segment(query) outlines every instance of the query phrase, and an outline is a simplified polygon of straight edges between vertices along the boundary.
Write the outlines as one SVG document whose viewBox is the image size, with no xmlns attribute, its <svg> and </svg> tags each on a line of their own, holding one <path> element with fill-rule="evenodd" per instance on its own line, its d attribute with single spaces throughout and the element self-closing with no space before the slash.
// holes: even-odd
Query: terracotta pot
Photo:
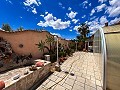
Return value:
<svg viewBox="0 0 120 90">
<path fill-rule="evenodd" d="M 44 66 L 44 63 L 39 61 L 39 63 L 38 61 L 35 65 L 38 67 L 40 67 Z"/>
<path fill-rule="evenodd" d="M 1 89 L 5 88 L 5 85 L 4 81 L 0 81 L 0 90 L 3 90 Z"/>
</svg>

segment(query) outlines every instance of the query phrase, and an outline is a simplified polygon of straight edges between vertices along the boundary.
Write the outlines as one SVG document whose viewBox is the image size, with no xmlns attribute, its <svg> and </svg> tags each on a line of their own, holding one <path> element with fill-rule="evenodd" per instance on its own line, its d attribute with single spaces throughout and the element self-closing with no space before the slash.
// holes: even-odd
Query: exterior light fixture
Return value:
<svg viewBox="0 0 120 90">
<path fill-rule="evenodd" d="M 55 34 L 54 39 L 57 43 L 56 47 L 57 45 L 57 63 L 56 68 L 57 66 L 57 71 L 61 71 L 59 62 L 58 55 L 58 35 L 57 37 Z"/>
</svg>

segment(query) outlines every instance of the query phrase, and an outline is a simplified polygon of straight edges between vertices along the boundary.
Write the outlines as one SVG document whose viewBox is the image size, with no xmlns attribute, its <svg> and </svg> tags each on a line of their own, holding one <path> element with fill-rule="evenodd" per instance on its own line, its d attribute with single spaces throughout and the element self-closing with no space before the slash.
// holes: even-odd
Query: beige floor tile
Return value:
<svg viewBox="0 0 120 90">
<path fill-rule="evenodd" d="M 73 85 L 75 81 L 75 80 L 68 78 L 67 78 L 65 82 L 65 83 L 70 85 L 73 86 Z"/>
<path fill-rule="evenodd" d="M 76 84 L 75 83 L 72 90 L 84 90 L 84 87 L 80 86 Z"/>
<path fill-rule="evenodd" d="M 57 76 L 63 78 L 66 74 L 64 72 L 60 72 Z"/>
<path fill-rule="evenodd" d="M 76 73 L 74 76 L 68 75 L 68 78 L 75 80 L 76 78 Z"/>
<path fill-rule="evenodd" d="M 80 72 L 76 71 L 75 74 L 75 75 L 80 76 L 83 74 L 79 71 Z"/>
<path fill-rule="evenodd" d="M 46 85 L 44 86 L 47 88 L 49 88 L 55 84 L 55 82 L 51 81 Z"/>
<path fill-rule="evenodd" d="M 96 88 L 96 86 L 95 81 L 94 81 L 87 79 L 86 78 L 85 84 L 92 87 Z"/>
<path fill-rule="evenodd" d="M 35 90 L 47 90 L 43 87 L 40 87 Z"/>
<path fill-rule="evenodd" d="M 51 81 L 56 81 L 58 77 L 59 76 L 52 75 L 47 79 L 53 80 Z"/>
<path fill-rule="evenodd" d="M 101 81 L 97 80 L 96 81 L 96 85 L 101 86 Z"/>
<path fill-rule="evenodd" d="M 103 90 L 102 87 L 98 86 L 97 85 L 97 90 Z"/>
<path fill-rule="evenodd" d="M 62 78 L 58 77 L 55 81 L 57 84 L 57 82 L 61 82 Z"/>
<path fill-rule="evenodd" d="M 59 85 L 58 85 L 53 89 L 56 90 L 65 90 L 65 88 L 63 86 Z"/>
<path fill-rule="evenodd" d="M 65 83 L 63 83 L 65 84 L 61 85 L 67 89 L 71 90 L 72 88 L 72 86 Z"/>
<path fill-rule="evenodd" d="M 87 85 L 85 85 L 85 90 L 96 90 L 96 89 Z"/>
<path fill-rule="evenodd" d="M 63 79 L 63 80 L 58 83 L 58 84 L 63 85 L 63 83 L 64 83 L 66 79 Z"/>
<path fill-rule="evenodd" d="M 59 72 L 56 71 L 52 74 L 56 75 L 60 73 Z"/>
<path fill-rule="evenodd" d="M 75 85 L 76 84 L 80 86 L 84 87 L 85 84 L 78 81 L 75 81 Z"/>
<path fill-rule="evenodd" d="M 76 81 L 78 81 L 84 83 L 85 83 L 85 78 L 81 77 L 77 77 Z"/>
<path fill-rule="evenodd" d="M 95 82 L 95 80 L 96 80 L 94 76 L 91 76 L 91 80 Z"/>
<path fill-rule="evenodd" d="M 70 72 L 72 72 L 76 75 L 74 76 L 70 76 L 68 73 L 66 78 L 61 81 L 58 85 L 58 86 L 55 87 L 55 90 L 63 90 L 61 89 L 66 90 L 64 89 L 68 90 L 71 90 L 71 88 L 74 90 L 84 90 L 85 87 L 85 90 L 101 90 L 101 87 L 100 87 L 102 83 L 101 82 L 100 71 L 99 66 L 97 61 L 96 63 L 96 60 L 93 55 L 94 55 L 94 54 L 87 52 L 89 53 L 81 52 L 75 52 L 73 56 L 74 57 L 69 57 L 61 66 L 62 70 L 67 71 L 69 71 L 70 68 Z M 53 84 L 58 82 L 59 81 L 65 76 L 67 75 L 63 72 L 56 72 L 56 71 L 52 74 L 54 75 L 48 78 L 50 79 L 47 79 L 48 81 L 45 81 L 43 84 L 44 85 L 48 86 L 46 87 L 53 85 Z M 56 81 L 54 82 L 48 80 L 51 80 Z M 71 68 L 71 66 L 72 62 L 73 64 Z M 59 77 L 56 77 L 57 76 Z"/>
<path fill-rule="evenodd" d="M 45 84 L 46 86 L 48 82 L 49 82 L 51 81 L 48 79 L 46 80 L 41 84 L 45 86 Z"/>
</svg>

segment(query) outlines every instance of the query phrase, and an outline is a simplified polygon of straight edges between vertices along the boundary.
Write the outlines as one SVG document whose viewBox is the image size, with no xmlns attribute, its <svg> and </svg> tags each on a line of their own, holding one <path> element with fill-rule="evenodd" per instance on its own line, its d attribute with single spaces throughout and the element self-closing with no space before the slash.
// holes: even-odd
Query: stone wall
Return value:
<svg viewBox="0 0 120 90">
<path fill-rule="evenodd" d="M 29 74 L 22 76 L 20 78 L 16 80 L 11 80 L 11 79 L 6 82 L 7 83 L 5 88 L 2 90 L 31 90 L 29 89 L 33 88 L 33 87 L 38 81 L 41 82 L 45 77 L 46 79 L 46 75 L 47 77 L 50 72 L 50 69 L 51 63 L 47 61 L 46 62 L 46 63 L 44 67 L 37 67 L 37 70 L 33 71 L 29 71 Z"/>
</svg>

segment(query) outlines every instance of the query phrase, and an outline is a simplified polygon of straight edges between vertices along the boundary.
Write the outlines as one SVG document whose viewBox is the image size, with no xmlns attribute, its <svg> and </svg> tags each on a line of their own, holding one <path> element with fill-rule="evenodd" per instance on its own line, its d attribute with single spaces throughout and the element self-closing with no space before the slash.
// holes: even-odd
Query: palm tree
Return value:
<svg viewBox="0 0 120 90">
<path fill-rule="evenodd" d="M 50 52 L 52 52 L 52 45 L 54 42 L 54 37 L 50 36 L 51 35 L 46 35 L 47 39 L 45 40 L 48 45 L 49 43 Z"/>
<path fill-rule="evenodd" d="M 45 52 L 44 51 L 45 42 L 42 41 L 42 40 L 37 44 L 36 44 L 38 47 L 39 51 Z"/>
<path fill-rule="evenodd" d="M 12 30 L 9 24 L 3 24 L 2 27 L 3 30 L 11 32 L 9 31 L 13 31 Z"/>
<path fill-rule="evenodd" d="M 36 44 L 38 47 L 39 51 L 45 52 L 44 51 L 45 47 L 49 52 L 50 51 L 48 47 L 46 46 L 45 46 L 45 42 L 43 42 L 42 40 L 37 44 Z"/>
<path fill-rule="evenodd" d="M 17 29 L 19 31 L 23 31 L 23 27 L 21 26 Z"/>
</svg>

